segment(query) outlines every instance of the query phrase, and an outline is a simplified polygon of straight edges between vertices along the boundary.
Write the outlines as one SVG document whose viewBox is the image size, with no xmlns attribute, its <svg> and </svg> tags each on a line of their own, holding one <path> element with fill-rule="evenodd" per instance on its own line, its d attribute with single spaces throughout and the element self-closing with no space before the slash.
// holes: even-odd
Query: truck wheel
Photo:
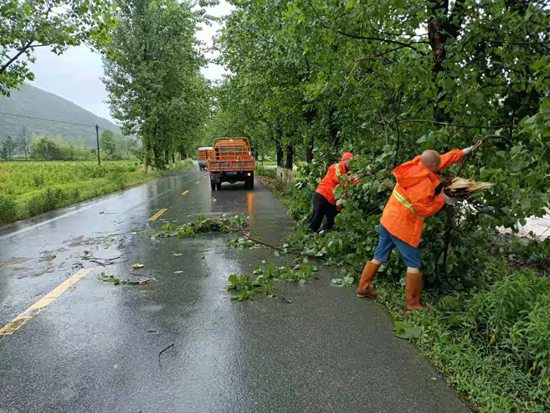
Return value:
<svg viewBox="0 0 550 413">
<path fill-rule="evenodd" d="M 216 182 L 216 188 L 218 191 L 221 190 L 222 186 L 221 187 L 221 182 Z"/>
<path fill-rule="evenodd" d="M 216 183 L 215 181 L 211 179 L 210 184 L 211 182 L 211 189 L 213 192 L 216 188 Z"/>
</svg>

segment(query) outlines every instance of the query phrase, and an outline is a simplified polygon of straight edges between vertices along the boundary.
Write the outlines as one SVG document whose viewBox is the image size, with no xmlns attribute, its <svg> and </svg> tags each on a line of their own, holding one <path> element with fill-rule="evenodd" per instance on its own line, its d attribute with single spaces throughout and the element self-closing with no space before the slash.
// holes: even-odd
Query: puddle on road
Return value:
<svg viewBox="0 0 550 413">
<path fill-rule="evenodd" d="M 10 269 L 18 270 L 22 268 L 21 265 L 29 260 L 29 258 L 19 257 L 12 257 L 10 258 L 4 259 L 0 259 L 0 268 L 3 267 L 15 267 Z"/>
<path fill-rule="evenodd" d="M 132 234 L 127 234 L 116 233 L 112 234 L 104 235 L 93 237 L 87 237 L 82 235 L 71 239 L 64 243 L 70 247 L 88 246 L 92 245 L 103 246 L 104 248 L 108 248 L 117 244 L 120 246 L 123 246 L 128 237 L 130 239 Z"/>
</svg>

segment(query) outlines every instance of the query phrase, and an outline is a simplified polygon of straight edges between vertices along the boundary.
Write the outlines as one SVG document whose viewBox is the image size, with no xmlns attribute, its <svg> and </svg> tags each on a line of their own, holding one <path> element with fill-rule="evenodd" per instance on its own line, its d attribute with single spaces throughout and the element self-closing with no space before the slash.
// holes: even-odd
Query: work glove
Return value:
<svg viewBox="0 0 550 413">
<path fill-rule="evenodd" d="M 473 149 L 475 145 L 473 146 L 472 146 L 462 149 L 462 150 L 466 156 L 467 155 L 473 150 Z"/>
<path fill-rule="evenodd" d="M 443 192 L 443 194 L 445 201 L 446 204 L 452 206 L 456 204 L 457 200 L 456 198 L 449 197 L 448 195 Z"/>
</svg>

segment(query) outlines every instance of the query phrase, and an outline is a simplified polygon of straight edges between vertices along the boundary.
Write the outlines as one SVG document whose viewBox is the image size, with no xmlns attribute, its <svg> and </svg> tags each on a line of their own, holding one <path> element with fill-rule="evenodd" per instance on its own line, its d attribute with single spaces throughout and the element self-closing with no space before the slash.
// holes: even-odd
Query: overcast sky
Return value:
<svg viewBox="0 0 550 413">
<path fill-rule="evenodd" d="M 60 96 L 75 103 L 99 116 L 112 120 L 107 102 L 107 93 L 101 79 L 103 75 L 102 61 L 100 55 L 93 52 L 85 46 L 71 48 L 59 56 L 40 48 L 36 50 L 36 63 L 30 66 L 35 75 L 35 81 L 31 83 L 37 87 Z M 205 42 L 208 46 L 212 46 L 212 40 L 220 26 L 217 22 L 210 26 L 204 25 L 197 35 L 200 40 Z M 210 64 L 202 70 L 205 77 L 212 80 L 220 79 L 224 73 L 223 68 L 217 65 Z M 208 9 L 210 15 L 223 16 L 229 14 L 232 8 L 225 0 L 221 0 L 219 5 Z"/>
</svg>

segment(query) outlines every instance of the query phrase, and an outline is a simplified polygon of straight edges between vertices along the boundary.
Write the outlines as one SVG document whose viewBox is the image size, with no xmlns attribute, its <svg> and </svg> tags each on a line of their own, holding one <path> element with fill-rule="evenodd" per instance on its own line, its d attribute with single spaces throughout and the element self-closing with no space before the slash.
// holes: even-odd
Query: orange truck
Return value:
<svg viewBox="0 0 550 413">
<path fill-rule="evenodd" d="M 244 181 L 246 189 L 253 189 L 254 185 L 254 176 L 255 158 L 252 156 L 249 143 L 247 138 L 219 138 L 214 143 L 214 148 L 213 155 L 209 157 L 207 162 L 212 190 L 221 190 L 221 186 L 222 182 L 228 182 L 232 183 Z"/>
<path fill-rule="evenodd" d="M 213 147 L 199 147 L 198 150 L 198 161 L 199 169 L 202 170 L 207 169 L 207 161 L 210 156 L 212 156 L 214 149 Z"/>
</svg>

